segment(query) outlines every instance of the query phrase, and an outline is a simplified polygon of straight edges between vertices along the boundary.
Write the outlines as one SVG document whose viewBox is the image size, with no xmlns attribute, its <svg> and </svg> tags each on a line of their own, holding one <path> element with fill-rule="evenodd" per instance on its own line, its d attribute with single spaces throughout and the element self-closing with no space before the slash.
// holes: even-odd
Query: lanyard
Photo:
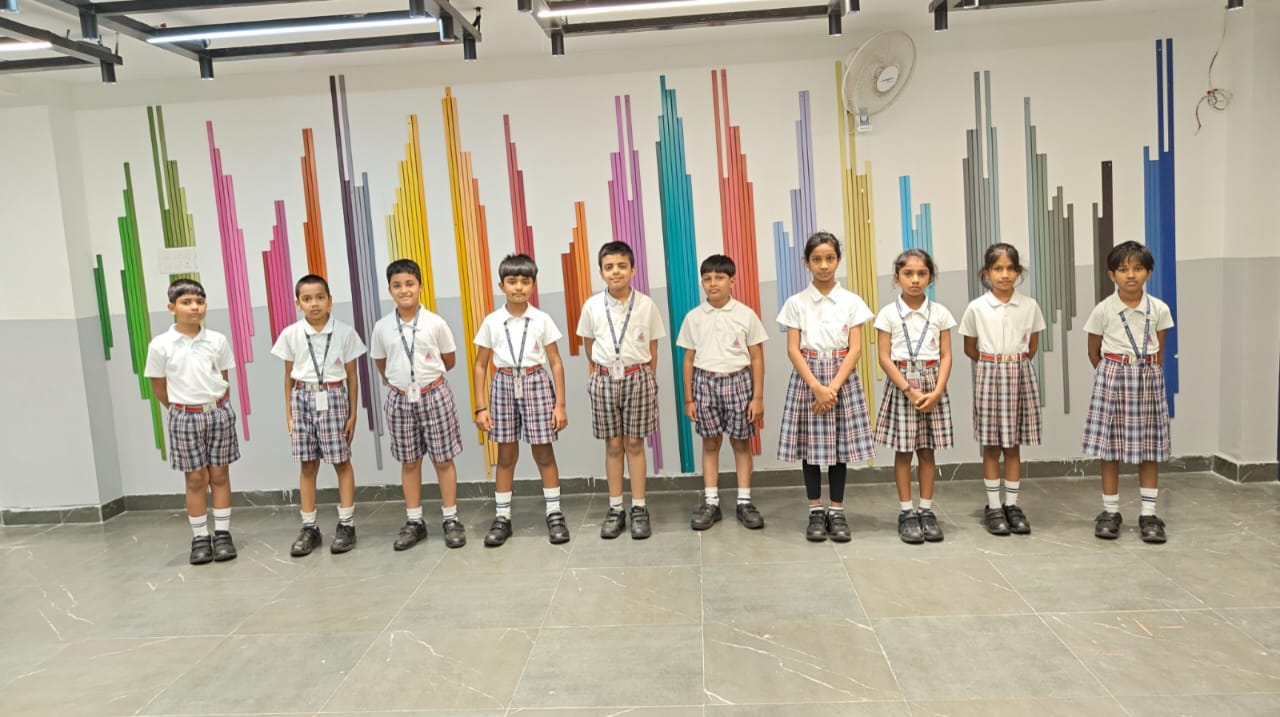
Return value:
<svg viewBox="0 0 1280 717">
<path fill-rule="evenodd" d="M 1146 303 L 1145 312 L 1144 339 L 1142 348 L 1140 353 L 1135 339 L 1127 321 L 1124 309 L 1119 312 L 1120 317 L 1128 338 L 1137 358 L 1142 359 L 1146 358 L 1150 335 L 1150 299 L 1148 295 Z"/>
<path fill-rule="evenodd" d="M 409 363 L 410 377 L 410 384 L 416 383 L 414 368 L 414 356 L 413 347 L 410 342 L 406 342 L 403 335 L 403 329 L 405 325 L 397 315 L 397 320 L 399 324 L 398 334 L 403 348 Z M 412 323 L 409 325 L 411 329 L 412 343 L 416 345 L 416 328 L 420 312 L 415 317 Z"/>
<path fill-rule="evenodd" d="M 323 371 L 323 367 L 327 366 L 327 358 L 330 348 L 333 336 L 332 330 L 326 337 L 326 342 L 322 361 L 317 362 L 312 339 L 314 335 L 306 335 L 311 360 L 316 374 L 316 380 L 319 384 L 325 382 Z"/>
<path fill-rule="evenodd" d="M 523 330 L 519 353 L 517 354 L 513 345 L 507 322 L 503 321 L 503 326 L 509 350 L 514 361 L 514 369 L 518 370 L 522 368 L 522 362 L 530 319 L 526 316 L 523 321 Z"/>
<path fill-rule="evenodd" d="M 615 352 L 615 359 L 620 360 L 622 343 L 615 329 L 608 300 L 608 294 L 606 293 L 604 299 L 606 303 L 606 315 L 614 344 Z M 635 299 L 635 293 L 633 289 L 629 302 L 626 315 L 622 326 L 621 335 L 625 338 L 627 328 L 631 317 Z"/>
<path fill-rule="evenodd" d="M 914 350 L 912 349 L 911 340 L 900 300 L 894 302 L 902 324 L 902 328 L 907 351 L 910 360 L 914 363 L 923 345 L 924 339 L 928 333 L 928 329 L 931 317 L 932 303 L 926 300 L 928 306 L 925 317 L 925 326 L 915 346 Z"/>
</svg>

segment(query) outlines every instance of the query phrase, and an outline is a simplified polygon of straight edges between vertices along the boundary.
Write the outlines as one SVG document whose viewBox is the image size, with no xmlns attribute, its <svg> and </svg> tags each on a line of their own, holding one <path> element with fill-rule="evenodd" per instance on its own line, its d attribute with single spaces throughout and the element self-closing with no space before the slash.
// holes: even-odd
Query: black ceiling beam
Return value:
<svg viewBox="0 0 1280 717">
<path fill-rule="evenodd" d="M 195 10 L 260 6 L 306 2 L 315 2 L 316 0 L 149 0 L 121 0 L 114 2 L 101 2 L 93 4 L 93 11 L 101 17 Z"/>
<path fill-rule="evenodd" d="M 563 17 L 544 17 L 540 14 L 549 10 L 546 0 L 532 0 L 532 10 L 531 15 L 535 22 L 541 27 L 545 34 L 549 37 L 553 31 L 561 29 L 565 23 Z"/>
<path fill-rule="evenodd" d="M 150 25 L 126 16 L 104 16 L 99 19 L 100 26 L 108 28 L 126 36 L 145 42 L 157 29 Z M 88 0 L 31 0 L 40 4 L 78 16 L 82 9 L 93 9 L 96 5 Z M 202 46 L 198 43 L 168 43 L 158 47 L 196 62 L 202 55 Z"/>
<path fill-rule="evenodd" d="M 34 41 L 49 42 L 52 46 L 51 51 L 87 62 L 106 62 L 116 65 L 123 65 L 123 60 L 111 50 L 99 44 L 73 40 L 43 29 L 31 27 L 0 16 L 0 32 L 10 36 L 23 38 Z"/>
<path fill-rule="evenodd" d="M 474 36 L 477 41 L 482 39 L 480 30 L 453 5 L 450 0 L 425 0 L 424 4 L 427 14 L 438 19 L 442 17 L 442 14 L 447 14 L 453 18 L 455 35 L 460 37 L 466 34 Z"/>
<path fill-rule="evenodd" d="M 225 61 L 328 54 L 449 44 L 442 41 L 438 34 L 433 32 L 412 34 L 287 43 L 267 45 L 219 48 L 210 48 L 204 52 L 210 58 L 216 61 Z"/>
<path fill-rule="evenodd" d="M 51 70 L 68 69 L 94 66 L 92 63 L 74 57 L 60 56 L 59 57 L 5 61 L 0 61 L 0 74 Z"/>
<path fill-rule="evenodd" d="M 582 35 L 613 34 L 697 27 L 711 27 L 827 17 L 828 5 L 807 6 L 710 13 L 583 23 L 565 23 L 562 31 L 567 35 Z"/>
<path fill-rule="evenodd" d="M 157 42 L 163 38 L 195 34 L 212 35 L 223 32 L 260 28 L 265 29 L 279 29 L 323 25 L 333 23 L 352 23 L 371 22 L 391 20 L 408 20 L 413 19 L 407 10 L 306 17 L 234 22 L 214 24 L 156 28 L 151 38 L 152 44 L 166 44 Z M 220 38 L 210 38 L 211 42 Z M 190 40 L 190 42 L 200 42 L 200 40 Z"/>
</svg>

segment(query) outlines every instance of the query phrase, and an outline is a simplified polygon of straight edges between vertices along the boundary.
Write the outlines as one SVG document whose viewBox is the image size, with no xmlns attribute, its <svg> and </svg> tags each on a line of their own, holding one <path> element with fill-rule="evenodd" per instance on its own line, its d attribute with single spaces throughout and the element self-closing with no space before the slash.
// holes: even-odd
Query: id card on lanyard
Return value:
<svg viewBox="0 0 1280 717">
<path fill-rule="evenodd" d="M 421 391 L 417 381 L 414 366 L 414 350 L 416 346 L 416 328 L 421 312 L 420 310 L 409 326 L 411 330 L 411 340 L 406 342 L 403 333 L 404 323 L 400 321 L 398 332 L 399 337 L 409 363 L 410 381 L 406 391 L 406 397 L 410 403 L 417 403 L 421 401 Z"/>
<path fill-rule="evenodd" d="M 1150 337 L 1151 315 L 1150 297 L 1148 295 L 1145 306 L 1144 341 L 1140 352 L 1136 341 L 1127 320 L 1124 308 L 1119 313 L 1120 318 L 1136 358 L 1141 359 L 1146 359 L 1148 355 L 1149 341 Z"/>
<path fill-rule="evenodd" d="M 917 358 L 923 345 L 924 340 L 928 333 L 931 317 L 932 303 L 925 299 L 928 305 L 925 316 L 925 325 L 913 349 L 908 328 L 906 322 L 906 317 L 902 310 L 901 299 L 894 302 L 901 321 L 904 339 L 909 358 L 904 376 L 907 380 L 910 387 L 920 390 L 922 386 L 923 371 L 921 363 Z"/>
<path fill-rule="evenodd" d="M 327 360 L 333 337 L 333 331 L 326 335 L 326 341 L 323 358 L 317 362 L 311 335 L 306 336 L 310 356 L 316 376 L 317 387 L 314 393 L 315 410 L 320 413 L 329 410 L 327 390 L 324 385 L 326 383 L 323 370 L 327 364 Z"/>
<path fill-rule="evenodd" d="M 523 321 L 523 329 L 519 352 L 515 351 L 507 323 L 502 323 L 509 350 L 513 358 L 512 374 L 513 378 L 513 396 L 517 401 L 524 398 L 523 386 L 524 370 L 522 362 L 530 319 L 526 316 Z"/>
<path fill-rule="evenodd" d="M 621 331 L 621 338 L 615 329 L 607 293 L 604 296 L 606 315 L 613 340 L 615 356 L 610 366 L 610 377 L 617 382 L 625 378 L 625 367 L 621 358 L 622 341 L 625 337 L 634 306 L 635 294 L 634 289 L 631 294 Z"/>
</svg>

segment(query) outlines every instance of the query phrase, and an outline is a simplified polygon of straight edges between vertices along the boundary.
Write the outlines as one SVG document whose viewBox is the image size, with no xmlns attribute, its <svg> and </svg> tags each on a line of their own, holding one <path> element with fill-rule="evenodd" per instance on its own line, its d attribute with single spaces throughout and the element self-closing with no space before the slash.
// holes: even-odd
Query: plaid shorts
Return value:
<svg viewBox="0 0 1280 717">
<path fill-rule="evenodd" d="M 1167 459 L 1171 453 L 1169 417 L 1164 384 L 1163 366 L 1156 363 L 1143 364 L 1139 363 L 1127 364 L 1103 358 L 1095 369 L 1094 380 L 1082 441 L 1084 454 L 1106 461 L 1119 461 L 1133 464 Z"/>
<path fill-rule="evenodd" d="M 393 388 L 389 389 L 384 412 L 391 438 L 391 452 L 394 459 L 402 463 L 416 462 L 425 455 L 433 462 L 438 463 L 449 461 L 462 452 L 461 434 L 453 395 L 447 381 L 441 381 L 438 385 L 423 392 L 420 402 L 410 402 L 407 396 Z"/>
<path fill-rule="evenodd" d="M 816 415 L 811 408 L 815 398 L 794 368 L 787 389 L 779 438 L 778 460 L 791 462 L 801 460 L 820 466 L 867 461 L 875 456 L 869 413 L 856 369 L 840 389 L 835 407 L 824 415 Z M 832 381 L 843 358 L 806 358 L 808 366 L 820 383 L 827 384 Z"/>
<path fill-rule="evenodd" d="M 982 446 L 1014 447 L 1020 445 L 1039 445 L 1041 441 L 1041 412 L 1038 381 L 1032 362 L 1028 359 L 1014 362 L 977 361 L 975 373 L 973 411 L 974 439 Z"/>
<path fill-rule="evenodd" d="M 327 463 L 334 464 L 349 462 L 351 455 L 350 446 L 343 434 L 343 428 L 350 415 L 348 389 L 344 386 L 325 389 L 328 397 L 328 410 L 321 412 L 315 410 L 315 393 L 295 386 L 291 392 L 291 407 L 293 419 L 293 431 L 290 437 L 293 461 L 309 461 L 322 460 Z"/>
<path fill-rule="evenodd" d="M 949 394 L 944 393 L 931 412 L 921 412 L 915 409 L 905 394 L 890 383 L 886 382 L 884 394 L 876 419 L 875 442 L 890 447 L 896 452 L 912 452 L 919 449 L 934 449 L 949 448 L 954 444 Z M 923 369 L 920 381 L 922 391 L 927 392 L 934 390 L 937 385 L 939 366 L 935 364 Z"/>
<path fill-rule="evenodd" d="M 641 368 L 625 375 L 622 380 L 615 380 L 609 375 L 600 373 L 598 369 L 591 374 L 588 390 L 592 407 L 592 420 L 593 434 L 596 439 L 607 439 L 619 436 L 638 438 L 646 437 L 656 431 L 657 419 L 657 387 L 655 375 L 649 365 L 642 363 Z"/>
<path fill-rule="evenodd" d="M 523 378 L 523 399 L 516 399 L 514 395 L 514 376 L 499 371 L 494 374 L 490 389 L 489 408 L 492 424 L 489 439 L 497 443 L 514 443 L 518 441 L 533 445 L 549 444 L 557 438 L 553 420 L 553 412 L 556 399 L 553 382 L 547 370 L 539 369 L 526 374 Z"/>
<path fill-rule="evenodd" d="M 236 415 L 229 400 L 220 407 L 207 412 L 191 412 L 170 406 L 167 420 L 170 439 L 170 458 L 172 467 L 185 473 L 195 472 L 204 468 L 228 465 L 241 457 L 235 423 Z"/>
<path fill-rule="evenodd" d="M 751 370 L 746 368 L 726 376 L 717 377 L 701 369 L 694 368 L 691 399 L 695 402 L 697 420 L 694 427 L 699 436 L 706 437 L 728 434 L 731 439 L 748 440 L 756 434 L 756 426 L 746 418 L 746 412 L 753 395 L 753 384 Z"/>
</svg>

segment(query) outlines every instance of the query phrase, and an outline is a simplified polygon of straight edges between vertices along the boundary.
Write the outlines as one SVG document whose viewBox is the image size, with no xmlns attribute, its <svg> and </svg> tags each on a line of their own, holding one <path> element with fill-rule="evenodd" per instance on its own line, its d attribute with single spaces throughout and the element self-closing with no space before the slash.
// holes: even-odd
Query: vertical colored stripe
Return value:
<svg viewBox="0 0 1280 717">
<path fill-rule="evenodd" d="M 95 265 L 92 270 L 94 281 L 95 293 L 105 360 L 110 360 L 110 356 L 113 340 L 104 269 L 102 255 L 98 253 L 95 257 Z"/>
<path fill-rule="evenodd" d="M 533 231 L 528 221 L 523 169 L 520 170 L 516 146 L 512 139 L 509 115 L 504 114 L 503 118 L 510 197 L 512 212 L 513 231 L 515 251 L 527 255 L 536 261 Z M 529 302 L 535 306 L 540 306 L 536 283 Z"/>
<path fill-rule="evenodd" d="M 899 176 L 900 218 L 902 230 L 902 243 L 904 251 L 911 249 L 920 249 L 932 255 L 933 251 L 931 220 L 931 206 L 927 203 L 920 204 L 920 214 L 913 214 L 910 176 Z M 936 277 L 934 277 L 935 283 L 931 283 L 927 289 L 927 295 L 931 300 L 935 299 Z"/>
<path fill-rule="evenodd" d="M 386 217 L 387 241 L 389 255 L 392 260 L 406 258 L 415 261 L 421 269 L 423 276 L 423 303 L 429 310 L 436 311 L 436 294 L 430 248 L 421 157 L 419 126 L 417 115 L 412 114 L 407 117 L 407 141 L 404 147 L 404 159 L 398 163 L 399 184 L 397 188 L 392 214 Z"/>
<path fill-rule="evenodd" d="M 268 250 L 263 252 L 264 272 L 268 301 L 268 310 L 271 340 L 273 344 L 285 328 L 295 321 L 297 316 L 294 293 L 285 205 L 281 199 L 274 202 L 275 222 Z"/>
<path fill-rule="evenodd" d="M 974 128 L 966 131 L 966 155 L 962 162 L 964 193 L 966 255 L 970 269 L 967 273 L 969 299 L 975 298 L 985 292 L 980 280 L 980 273 L 986 248 L 1000 241 L 998 162 L 998 135 L 992 121 L 991 107 L 992 103 L 990 70 L 973 73 L 974 95 Z"/>
<path fill-rule="evenodd" d="M 1174 127 L 1173 40 L 1167 38 L 1155 42 L 1156 75 L 1157 145 L 1153 151 L 1149 145 L 1143 149 L 1146 244 L 1155 257 L 1156 269 L 1152 274 L 1147 287 L 1150 293 L 1167 303 L 1176 324 L 1166 334 L 1162 352 L 1167 399 L 1171 418 L 1175 411 L 1174 398 L 1179 389 L 1179 362 L 1176 229 Z"/>
<path fill-rule="evenodd" d="M 140 397 L 148 402 L 152 421 L 154 445 L 163 459 L 167 459 L 167 448 L 159 401 L 155 397 L 149 380 L 143 375 L 152 331 L 138 229 L 137 215 L 130 166 L 127 162 L 123 165 L 125 184 L 123 192 L 124 216 L 118 217 L 117 225 L 121 242 L 122 267 L 121 276 L 132 372 L 137 376 Z"/>
</svg>

